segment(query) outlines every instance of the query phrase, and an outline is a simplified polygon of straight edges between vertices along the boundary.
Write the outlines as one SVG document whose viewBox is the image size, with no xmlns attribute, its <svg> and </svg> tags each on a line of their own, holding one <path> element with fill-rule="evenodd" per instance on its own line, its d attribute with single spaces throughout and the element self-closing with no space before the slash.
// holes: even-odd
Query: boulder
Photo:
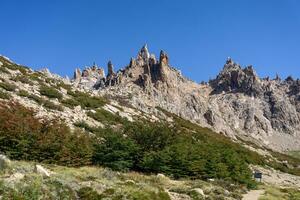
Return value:
<svg viewBox="0 0 300 200">
<path fill-rule="evenodd" d="M 195 188 L 191 190 L 202 196 L 205 196 L 204 191 L 200 188 Z"/>
<path fill-rule="evenodd" d="M 11 161 L 4 155 L 0 154 L 0 170 L 3 170 L 9 168 L 11 164 Z"/>
<path fill-rule="evenodd" d="M 46 177 L 50 177 L 50 175 L 51 173 L 46 169 L 40 165 L 36 165 L 35 168 L 35 172 L 42 175 L 42 176 Z"/>
<path fill-rule="evenodd" d="M 158 175 L 157 173 L 157 178 L 162 179 L 166 178 L 167 177 L 163 174 L 159 173 Z"/>
</svg>

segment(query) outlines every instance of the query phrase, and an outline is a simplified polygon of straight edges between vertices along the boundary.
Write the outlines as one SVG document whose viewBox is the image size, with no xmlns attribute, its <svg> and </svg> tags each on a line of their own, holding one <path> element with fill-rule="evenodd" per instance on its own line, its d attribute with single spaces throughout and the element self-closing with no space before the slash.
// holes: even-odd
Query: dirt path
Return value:
<svg viewBox="0 0 300 200">
<path fill-rule="evenodd" d="M 261 194 L 262 195 L 264 192 L 264 190 L 252 190 L 247 193 L 248 194 L 243 195 L 243 200 L 258 200 Z"/>
</svg>

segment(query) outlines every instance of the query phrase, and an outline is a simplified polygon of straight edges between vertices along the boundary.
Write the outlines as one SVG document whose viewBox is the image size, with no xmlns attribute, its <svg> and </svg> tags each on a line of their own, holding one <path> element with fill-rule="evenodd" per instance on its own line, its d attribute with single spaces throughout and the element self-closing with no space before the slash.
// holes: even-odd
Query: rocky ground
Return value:
<svg viewBox="0 0 300 200">
<path fill-rule="evenodd" d="M 231 199 L 241 199 L 241 195 L 245 190 L 233 185 L 226 187 L 216 181 L 212 182 L 184 180 L 172 180 L 162 174 L 152 175 L 147 175 L 131 172 L 125 173 L 115 172 L 108 169 L 96 167 L 90 167 L 72 168 L 50 165 L 40 165 L 36 163 L 19 161 L 11 161 L 1 155 L 0 160 L 0 199 L 4 200 L 13 199 L 106 199 L 133 199 L 154 200 L 152 199 L 163 200 L 218 199 L 222 198 Z"/>
<path fill-rule="evenodd" d="M 145 175 L 133 172 L 121 173 L 98 167 L 91 167 L 71 168 L 53 165 L 40 164 L 32 162 L 16 161 L 12 161 L 2 155 L 0 157 L 0 199 L 4 200 L 17 199 L 94 199 L 136 199 L 151 200 L 155 199 L 160 200 L 194 200 L 202 199 L 213 200 L 218 199 L 235 200 L 239 199 L 248 200 L 253 200 L 257 199 L 264 200 L 273 200 L 298 199 L 300 192 L 299 185 L 293 185 L 294 182 L 290 181 L 291 175 L 281 173 L 273 174 L 280 176 L 282 181 L 279 182 L 276 178 L 263 178 L 263 184 L 259 185 L 259 190 L 248 191 L 244 188 L 216 180 L 205 181 L 197 180 L 173 180 L 162 174 L 152 175 Z M 264 172 L 264 177 L 268 176 L 266 170 L 259 168 Z"/>
</svg>

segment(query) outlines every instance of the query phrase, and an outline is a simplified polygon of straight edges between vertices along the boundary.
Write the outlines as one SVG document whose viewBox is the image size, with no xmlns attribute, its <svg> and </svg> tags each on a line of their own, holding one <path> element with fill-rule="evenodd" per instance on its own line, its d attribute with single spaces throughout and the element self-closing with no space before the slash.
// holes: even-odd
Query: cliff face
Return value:
<svg viewBox="0 0 300 200">
<path fill-rule="evenodd" d="M 234 139 L 238 137 L 256 142 L 261 145 L 278 150 L 296 149 L 300 149 L 300 127 L 299 123 L 300 111 L 300 81 L 289 77 L 285 80 L 281 80 L 278 76 L 274 79 L 258 77 L 252 66 L 242 67 L 229 58 L 227 60 L 222 71 L 216 77 L 208 83 L 198 84 L 182 76 L 180 71 L 170 66 L 168 55 L 162 50 L 160 54 L 158 61 L 154 55 L 149 53 L 147 46 L 143 46 L 136 58 L 132 58 L 128 66 L 116 72 L 113 71 L 112 63 L 108 62 L 108 73 L 106 77 L 103 72 L 99 77 L 94 79 L 76 75 L 73 83 L 82 88 L 96 91 L 101 95 L 108 95 L 124 99 L 130 103 L 131 105 L 148 113 L 155 113 L 157 106 L 203 126 L 209 127 Z"/>
</svg>

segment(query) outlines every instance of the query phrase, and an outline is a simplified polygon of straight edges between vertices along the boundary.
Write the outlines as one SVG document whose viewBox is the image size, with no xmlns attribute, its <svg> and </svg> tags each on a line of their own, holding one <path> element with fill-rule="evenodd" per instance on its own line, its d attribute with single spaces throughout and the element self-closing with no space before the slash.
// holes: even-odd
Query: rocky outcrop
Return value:
<svg viewBox="0 0 300 200">
<path fill-rule="evenodd" d="M 281 80 L 278 75 L 274 79 L 258 77 L 252 66 L 243 67 L 228 57 L 223 68 L 216 78 L 207 83 L 199 84 L 192 81 L 182 76 L 181 72 L 170 66 L 169 56 L 163 50 L 160 53 L 158 62 L 153 54 L 149 52 L 147 45 L 144 45 L 135 58 L 131 58 L 130 64 L 114 73 L 111 61 L 108 64 L 108 76 L 99 78 L 91 84 L 89 89 L 95 89 L 101 95 L 119 96 L 125 99 L 129 97 L 128 101 L 135 107 L 147 113 L 156 112 L 156 106 L 199 124 L 202 126 L 211 128 L 216 131 L 235 139 L 239 137 L 276 150 L 300 149 L 300 81 L 289 77 L 285 80 Z"/>
<path fill-rule="evenodd" d="M 218 76 L 214 80 L 210 81 L 214 93 L 229 92 L 239 92 L 244 93 L 251 96 L 257 96 L 262 94 L 263 92 L 262 85 L 260 79 L 257 75 L 252 66 L 247 66 L 246 68 L 242 69 L 240 65 L 236 63 L 230 58 L 228 58 L 225 65 L 223 69 Z"/>
<path fill-rule="evenodd" d="M 37 173 L 45 177 L 50 177 L 50 172 L 42 166 L 40 165 L 35 165 L 35 173 Z"/>
<path fill-rule="evenodd" d="M 101 82 L 102 79 L 105 78 L 105 73 L 103 68 L 99 67 L 94 63 L 91 67 L 85 67 L 81 73 L 81 70 L 79 68 L 75 69 L 73 80 L 73 82 L 76 86 L 81 87 L 86 89 L 91 88 L 93 88 L 97 82 Z"/>
</svg>

